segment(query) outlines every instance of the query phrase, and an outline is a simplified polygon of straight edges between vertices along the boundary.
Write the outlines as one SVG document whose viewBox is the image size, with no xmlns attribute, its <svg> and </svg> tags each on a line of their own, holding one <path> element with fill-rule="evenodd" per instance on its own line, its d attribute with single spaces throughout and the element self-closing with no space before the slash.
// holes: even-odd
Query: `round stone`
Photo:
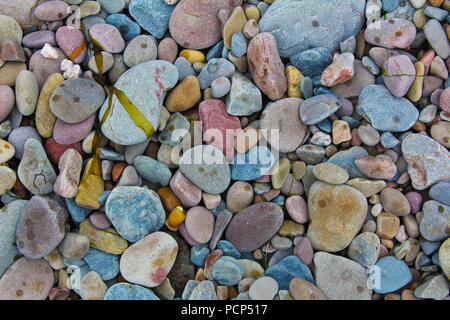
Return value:
<svg viewBox="0 0 450 320">
<path fill-rule="evenodd" d="M 271 104 L 264 110 L 261 116 L 260 126 L 261 132 L 264 137 L 271 145 L 273 147 L 284 153 L 293 152 L 304 142 L 307 134 L 307 126 L 301 120 L 298 111 L 299 106 L 301 105 L 303 100 L 298 98 L 285 98 Z"/>
<path fill-rule="evenodd" d="M 382 294 L 390 293 L 396 291 L 409 283 L 412 279 L 412 275 L 409 269 L 407 264 L 402 260 L 397 259 L 393 256 L 386 256 L 377 261 L 375 265 L 378 269 L 378 271 L 375 269 L 379 278 L 375 280 L 375 284 L 374 288 L 375 292 Z"/>
<path fill-rule="evenodd" d="M 175 262 L 178 250 L 178 245 L 174 238 L 166 233 L 157 231 L 143 238 L 129 247 L 123 253 L 120 260 L 120 270 L 121 274 L 128 282 L 149 287 L 155 287 L 162 283 L 167 276 Z"/>
<path fill-rule="evenodd" d="M 248 207 L 252 202 L 254 193 L 252 186 L 248 182 L 240 181 L 236 181 L 229 189 L 227 193 L 226 200 L 227 208 L 232 212 L 238 212 Z"/>
<path fill-rule="evenodd" d="M 91 27 L 89 31 L 89 35 L 93 42 L 97 44 L 101 49 L 110 53 L 118 53 L 122 52 L 125 48 L 125 42 L 120 33 L 118 29 L 114 26 L 109 24 L 103 23 L 98 23 Z"/>
<path fill-rule="evenodd" d="M 164 223 L 166 217 L 165 212 L 159 197 L 155 191 L 144 188 L 133 186 L 117 186 L 110 194 L 105 204 L 105 208 L 106 216 L 120 235 L 130 242 L 135 242 L 152 233 L 160 230 Z"/>
<path fill-rule="evenodd" d="M 183 154 L 179 161 L 179 166 L 181 171 L 188 179 L 202 190 L 211 194 L 217 194 L 221 193 L 227 189 L 230 183 L 231 177 L 231 173 L 230 168 L 223 153 L 218 148 L 208 145 L 201 145 L 190 149 Z"/>
<path fill-rule="evenodd" d="M 145 35 L 141 35 L 136 37 L 128 43 L 123 54 L 123 58 L 126 65 L 130 68 L 140 63 L 157 59 L 157 46 L 156 42 L 152 37 Z"/>
<path fill-rule="evenodd" d="M 249 252 L 258 248 L 268 241 L 279 229 L 283 221 L 283 212 L 280 206 L 274 203 L 268 202 L 260 202 L 248 207 L 237 214 L 233 217 L 228 226 L 225 235 L 226 240 L 230 241 L 240 252 Z"/>
<path fill-rule="evenodd" d="M 286 204 L 286 209 L 290 217 L 296 222 L 301 224 L 306 223 L 309 219 L 309 218 L 308 210 L 306 202 L 302 197 L 298 195 L 295 195 L 288 198 L 287 197 Z"/>
<path fill-rule="evenodd" d="M 383 207 L 384 211 L 396 214 L 398 216 L 404 216 L 408 215 L 411 211 L 411 207 L 409 202 L 405 195 L 396 189 L 390 188 L 386 188 L 381 191 L 380 196 L 381 203 Z"/>
<path fill-rule="evenodd" d="M 186 229 L 190 236 L 196 241 L 200 243 L 206 243 L 210 240 L 213 233 L 214 225 L 214 216 L 209 210 L 204 207 L 200 206 L 196 206 L 188 210 L 186 214 L 186 219 L 185 221 Z"/>
<path fill-rule="evenodd" d="M 218 282 L 219 284 L 227 286 L 231 286 L 235 285 L 243 278 L 244 274 L 244 270 L 240 263 L 234 257 L 225 256 L 218 259 L 214 264 L 212 268 L 212 278 Z"/>
<path fill-rule="evenodd" d="M 249 295 L 251 300 L 272 300 L 277 293 L 279 288 L 278 283 L 276 280 L 270 277 L 262 277 L 253 282 L 249 289 Z"/>
<path fill-rule="evenodd" d="M 368 280 L 368 274 L 366 269 L 358 263 L 344 257 L 327 253 L 328 252 L 317 252 L 314 256 L 314 263 L 316 267 L 315 272 L 315 278 L 317 287 L 321 290 L 326 297 L 331 300 L 371 300 L 372 296 L 372 290 L 368 288 L 367 284 Z"/>
<path fill-rule="evenodd" d="M 324 162 L 326 163 L 321 163 L 314 166 L 313 171 L 314 176 L 319 180 L 331 184 L 342 184 L 348 181 L 349 176 L 346 170 L 343 169 L 337 165 L 330 162 Z"/>
<path fill-rule="evenodd" d="M 38 81 L 35 75 L 31 72 L 27 70 L 22 70 L 17 76 L 15 85 L 16 103 L 19 110 L 24 116 L 28 116 L 34 113 L 37 103 L 39 95 L 39 86 Z"/>
<path fill-rule="evenodd" d="M 362 226 L 367 212 L 367 201 L 364 195 L 356 189 L 345 185 L 332 185 L 317 181 L 310 187 L 308 194 L 308 208 L 311 221 L 308 229 L 307 236 L 310 239 L 314 249 L 331 252 L 337 252 L 347 247 L 355 236 Z"/>
<path fill-rule="evenodd" d="M 2 121 L 8 117 L 8 116 L 11 112 L 14 106 L 15 101 L 15 97 L 14 92 L 9 86 L 4 85 L 0 85 L 0 121 Z"/>
<path fill-rule="evenodd" d="M 50 109 L 55 116 L 67 123 L 78 123 L 85 120 L 100 108 L 105 99 L 105 94 L 103 89 L 97 82 L 87 79 L 80 78 L 76 79 L 70 79 L 65 81 L 54 90 L 50 100 Z"/>
<path fill-rule="evenodd" d="M 443 242 L 439 249 L 438 255 L 439 259 L 439 263 L 442 270 L 448 279 L 450 279 L 450 241 L 448 238 L 447 240 Z"/>
</svg>

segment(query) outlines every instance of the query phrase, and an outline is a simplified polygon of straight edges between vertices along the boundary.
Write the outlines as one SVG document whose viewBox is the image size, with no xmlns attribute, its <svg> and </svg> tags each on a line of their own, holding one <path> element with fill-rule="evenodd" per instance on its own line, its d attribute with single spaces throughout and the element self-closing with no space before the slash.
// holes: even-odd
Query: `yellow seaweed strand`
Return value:
<svg viewBox="0 0 450 320">
<path fill-rule="evenodd" d="M 125 93 L 118 89 L 113 87 L 110 94 L 110 100 L 112 100 L 112 95 L 116 95 L 118 100 L 125 110 L 129 115 L 131 119 L 135 124 L 138 127 L 143 130 L 147 138 L 151 137 L 155 132 L 153 127 L 149 120 L 145 118 L 145 117 L 141 112 L 128 98 Z M 111 103 L 109 101 L 109 106 Z"/>
</svg>

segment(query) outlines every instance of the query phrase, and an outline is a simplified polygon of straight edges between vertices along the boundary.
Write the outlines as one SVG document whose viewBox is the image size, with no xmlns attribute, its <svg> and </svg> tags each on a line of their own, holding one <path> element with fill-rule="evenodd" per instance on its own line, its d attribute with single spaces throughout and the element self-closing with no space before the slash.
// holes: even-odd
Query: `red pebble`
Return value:
<svg viewBox="0 0 450 320">
<path fill-rule="evenodd" d="M 76 150 L 82 155 L 83 155 L 82 147 L 80 142 L 68 145 L 63 145 L 59 144 L 55 141 L 53 137 L 52 137 L 47 140 L 46 139 L 45 145 L 44 147 L 49 158 L 53 163 L 58 164 L 59 160 L 62 155 L 67 149 L 72 148 Z"/>
</svg>

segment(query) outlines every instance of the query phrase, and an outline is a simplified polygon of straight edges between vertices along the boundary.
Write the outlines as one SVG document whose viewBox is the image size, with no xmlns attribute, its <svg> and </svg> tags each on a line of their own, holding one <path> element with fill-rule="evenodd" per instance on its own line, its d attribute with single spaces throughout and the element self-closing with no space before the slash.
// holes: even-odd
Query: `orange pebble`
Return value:
<svg viewBox="0 0 450 320">
<path fill-rule="evenodd" d="M 432 6 L 437 7 L 441 6 L 441 4 L 442 4 L 444 0 L 429 0 L 429 2 Z"/>
<path fill-rule="evenodd" d="M 157 192 L 160 197 L 160 198 L 165 209 L 166 210 L 170 212 L 176 208 L 176 207 L 181 205 L 181 202 L 169 187 L 162 187 Z"/>
<path fill-rule="evenodd" d="M 183 207 L 179 206 L 178 206 L 174 209 L 173 209 L 165 223 L 168 228 L 172 231 L 177 231 L 180 224 L 184 222 L 186 215 L 184 212 Z"/>
<path fill-rule="evenodd" d="M 112 180 L 113 182 L 117 182 L 119 179 L 123 171 L 127 165 L 127 164 L 123 162 L 119 162 L 115 164 L 114 165 L 112 171 Z"/>
<path fill-rule="evenodd" d="M 416 121 L 412 128 L 417 131 L 424 131 L 426 130 L 426 126 L 423 122 L 417 121 Z"/>
</svg>

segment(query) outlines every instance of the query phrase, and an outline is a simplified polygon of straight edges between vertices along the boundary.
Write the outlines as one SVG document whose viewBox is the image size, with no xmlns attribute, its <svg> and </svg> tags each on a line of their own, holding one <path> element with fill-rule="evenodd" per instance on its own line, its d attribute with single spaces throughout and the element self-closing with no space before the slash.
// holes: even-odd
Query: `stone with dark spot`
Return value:
<svg viewBox="0 0 450 320">
<path fill-rule="evenodd" d="M 367 85 L 361 92 L 359 98 L 358 105 L 356 109 L 357 113 L 367 120 L 376 130 L 395 132 L 402 132 L 411 128 L 417 120 L 419 116 L 419 113 L 416 107 L 407 99 L 395 97 L 390 93 L 384 85 Z"/>
<path fill-rule="evenodd" d="M 386 48 L 408 48 L 414 40 L 416 36 L 416 28 L 412 22 L 404 19 L 394 18 L 390 19 L 381 19 L 370 24 L 366 28 L 364 36 L 366 41 L 372 44 Z"/>
<path fill-rule="evenodd" d="M 221 39 L 222 34 L 221 25 L 218 14 L 220 10 L 224 9 L 232 11 L 234 7 L 242 5 L 242 0 L 223 0 L 209 1 L 183 0 L 174 9 L 170 17 L 169 26 L 170 32 L 174 40 L 183 47 L 193 49 L 202 49 L 213 46 Z"/>
<path fill-rule="evenodd" d="M 225 238 L 229 241 L 241 252 L 250 252 L 260 247 L 278 231 L 282 224 L 284 215 L 281 207 L 274 203 L 268 202 L 260 202 L 246 208 L 234 216 L 230 222 L 225 233 Z"/>
<path fill-rule="evenodd" d="M 155 287 L 162 283 L 174 264 L 177 255 L 178 247 L 177 243 L 173 237 L 166 233 L 157 231 L 143 238 L 129 247 L 123 253 L 120 260 L 120 268 L 121 274 L 128 282 L 149 287 Z"/>
<path fill-rule="evenodd" d="M 0 252 L 3 252 L 0 256 L 0 278 L 9 267 L 10 267 L 20 254 L 18 250 L 15 242 L 16 236 L 16 229 L 23 211 L 28 201 L 24 200 L 16 200 L 4 206 L 0 211 Z"/>
<path fill-rule="evenodd" d="M 314 249 L 322 251 L 333 252 L 339 251 L 347 247 L 363 225 L 367 211 L 367 201 L 364 195 L 356 189 L 346 185 L 331 185 L 317 180 L 309 189 L 308 198 L 308 208 L 310 220 L 307 236 L 310 240 Z"/>
<path fill-rule="evenodd" d="M 63 239 L 65 234 L 65 222 L 68 216 L 67 211 L 57 202 L 47 197 L 35 196 L 29 200 L 24 210 L 17 227 L 16 239 L 16 243 L 19 250 L 23 255 L 31 259 L 38 259 L 46 256 L 54 249 L 58 246 Z"/>
<path fill-rule="evenodd" d="M 184 153 L 179 162 L 179 166 L 182 173 L 193 183 L 205 192 L 213 194 L 220 194 L 228 188 L 231 178 L 231 172 L 230 167 L 221 151 L 216 147 L 209 145 L 201 145 L 190 149 Z"/>
<path fill-rule="evenodd" d="M 75 79 L 70 79 L 65 81 L 54 90 L 50 100 L 50 109 L 55 116 L 65 122 L 72 124 L 81 122 L 89 117 L 100 108 L 105 99 L 105 94 L 103 88 L 96 82 L 88 79 L 80 78 Z"/>
<path fill-rule="evenodd" d="M 424 214 L 422 219 L 420 222 L 420 232 L 422 236 L 428 240 L 433 241 L 439 241 L 445 239 L 449 236 L 450 232 L 450 212 L 449 207 L 434 200 L 430 200 L 425 202 L 422 210 Z"/>
<path fill-rule="evenodd" d="M 367 288 L 367 272 L 365 268 L 356 262 L 341 256 L 330 254 L 326 252 L 317 252 L 314 256 L 316 286 L 321 290 L 326 297 L 331 300 L 371 300 L 372 296 L 372 289 Z"/>
<path fill-rule="evenodd" d="M 0 300 L 45 300 L 47 297 L 54 283 L 54 274 L 48 262 L 43 259 L 29 259 L 25 257 L 22 257 L 14 263 L 0 279 Z"/>
<path fill-rule="evenodd" d="M 363 14 L 364 16 L 365 0 L 348 0 L 338 1 L 318 0 L 314 1 L 306 0 L 285 0 L 281 1 L 275 1 L 267 10 L 262 17 L 259 23 L 261 32 L 271 32 L 276 39 L 281 57 L 289 57 L 298 52 L 303 51 L 312 47 L 326 47 L 330 52 L 338 49 L 340 43 L 351 36 L 357 36 L 364 22 Z"/>
</svg>

